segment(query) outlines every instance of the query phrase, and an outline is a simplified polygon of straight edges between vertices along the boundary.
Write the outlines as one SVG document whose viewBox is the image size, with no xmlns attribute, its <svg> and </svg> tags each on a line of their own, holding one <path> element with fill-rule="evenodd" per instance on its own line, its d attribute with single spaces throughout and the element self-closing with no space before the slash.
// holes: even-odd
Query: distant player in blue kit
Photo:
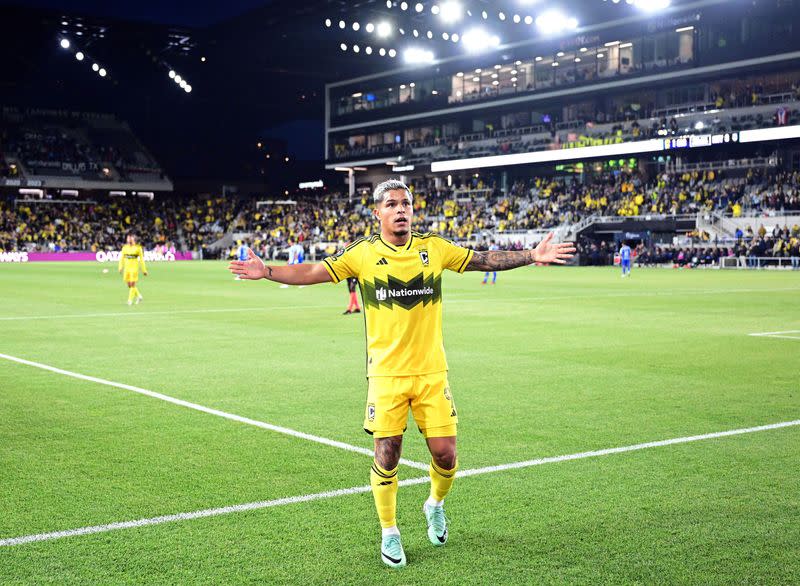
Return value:
<svg viewBox="0 0 800 586">
<path fill-rule="evenodd" d="M 236 259 L 240 261 L 246 261 L 248 257 L 248 247 L 246 242 L 239 240 L 239 246 L 236 253 Z M 234 280 L 241 280 L 238 275 Z"/>
<path fill-rule="evenodd" d="M 499 246 L 492 240 L 488 250 L 491 251 L 495 251 L 500 250 Z M 488 279 L 491 272 L 486 272 L 483 279 L 482 283 L 483 285 L 487 284 Z M 497 273 L 496 271 L 492 273 L 492 285 L 496 284 Z"/>
<path fill-rule="evenodd" d="M 288 265 L 301 264 L 304 262 L 304 250 L 302 245 L 294 242 L 290 239 L 288 242 L 289 246 L 288 253 Z"/>
<path fill-rule="evenodd" d="M 624 241 L 619 251 L 621 268 L 622 268 L 622 277 L 630 276 L 631 268 L 631 260 L 632 252 L 630 248 Z"/>
</svg>

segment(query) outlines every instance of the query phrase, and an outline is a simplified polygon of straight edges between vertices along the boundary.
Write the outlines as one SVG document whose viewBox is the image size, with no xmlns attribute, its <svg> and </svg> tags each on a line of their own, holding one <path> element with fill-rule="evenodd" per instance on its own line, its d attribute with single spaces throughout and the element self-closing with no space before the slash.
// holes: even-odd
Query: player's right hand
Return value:
<svg viewBox="0 0 800 586">
<path fill-rule="evenodd" d="M 264 278 L 266 272 L 265 265 L 261 259 L 249 248 L 247 250 L 248 260 L 244 261 L 235 260 L 230 262 L 227 268 L 232 273 L 240 277 L 241 279 L 256 280 Z"/>
</svg>

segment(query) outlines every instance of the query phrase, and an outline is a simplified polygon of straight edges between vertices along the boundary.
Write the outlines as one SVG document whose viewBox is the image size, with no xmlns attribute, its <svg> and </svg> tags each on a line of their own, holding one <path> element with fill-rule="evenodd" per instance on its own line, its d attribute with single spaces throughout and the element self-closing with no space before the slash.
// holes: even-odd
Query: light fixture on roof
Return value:
<svg viewBox="0 0 800 586">
<path fill-rule="evenodd" d="M 192 89 L 192 86 L 188 84 L 184 87 L 184 91 L 187 93 L 191 93 Z"/>
<path fill-rule="evenodd" d="M 620 49 L 624 48 L 628 48 L 633 46 L 633 44 L 632 42 L 628 42 L 626 43 L 620 44 L 619 47 Z"/>
<path fill-rule="evenodd" d="M 533 22 L 533 17 L 529 15 L 526 15 L 524 19 L 525 24 L 527 25 L 531 25 Z"/>
<path fill-rule="evenodd" d="M 65 49 L 69 49 L 70 45 L 70 41 L 68 39 L 64 38 L 62 40 L 61 38 L 60 44 L 61 48 Z"/>
<path fill-rule="evenodd" d="M 105 77 L 107 74 L 106 70 L 104 68 L 100 68 L 98 72 L 99 76 L 101 77 Z"/>
<path fill-rule="evenodd" d="M 432 39 L 433 38 L 433 34 L 431 30 L 427 31 L 426 35 L 428 39 Z"/>
<path fill-rule="evenodd" d="M 168 74 L 168 75 L 170 79 L 174 79 L 176 75 L 176 73 L 174 70 L 170 70 Z"/>
<path fill-rule="evenodd" d="M 414 47 L 405 50 L 403 57 L 405 62 L 411 64 L 415 64 L 430 63 L 434 61 L 434 55 L 432 51 Z"/>
<path fill-rule="evenodd" d="M 352 28 L 354 31 L 358 31 L 360 28 L 360 24 L 356 21 L 352 23 Z"/>
<path fill-rule="evenodd" d="M 343 43 L 340 44 L 340 49 L 343 51 L 347 51 L 347 44 Z"/>
<path fill-rule="evenodd" d="M 602 59 L 604 56 L 604 54 L 602 53 L 598 53 L 597 56 L 598 59 Z"/>
<path fill-rule="evenodd" d="M 495 35 L 491 35 L 485 30 L 481 28 L 473 28 L 462 34 L 462 43 L 468 52 L 481 52 L 500 45 L 500 39 Z"/>
<path fill-rule="evenodd" d="M 100 66 L 96 63 L 95 62 L 92 66 L 92 70 L 96 72 L 98 72 L 100 68 Z"/>
<path fill-rule="evenodd" d="M 438 15 L 440 12 L 440 8 L 438 4 L 433 4 L 431 8 L 431 13 L 435 15 Z"/>
<path fill-rule="evenodd" d="M 405 84 L 401 84 L 400 87 L 400 89 L 406 89 L 406 85 Z"/>
<path fill-rule="evenodd" d="M 424 10 L 424 6 L 423 4 L 418 2 L 415 6 L 415 11 L 418 13 L 422 12 Z"/>
<path fill-rule="evenodd" d="M 556 67 L 560 64 L 556 61 L 555 61 L 551 64 L 554 67 Z"/>
<path fill-rule="evenodd" d="M 518 24 L 521 22 L 521 18 L 519 14 L 514 14 L 512 18 L 513 22 L 517 24 Z"/>
<path fill-rule="evenodd" d="M 414 88 L 415 87 L 415 83 L 413 82 L 412 81 L 409 85 L 410 88 Z"/>
<path fill-rule="evenodd" d="M 558 56 L 556 57 L 563 57 L 565 53 L 563 51 L 559 51 L 556 55 Z"/>
<path fill-rule="evenodd" d="M 182 82 L 182 78 L 180 75 L 176 75 L 174 78 L 175 83 L 179 84 Z"/>
<path fill-rule="evenodd" d="M 535 61 L 538 62 L 542 60 L 542 57 L 541 56 L 537 56 L 536 58 L 535 56 Z"/>
<path fill-rule="evenodd" d="M 397 54 L 396 50 L 392 48 L 393 49 L 389 49 L 388 54 L 390 58 L 395 58 Z"/>
<path fill-rule="evenodd" d="M 330 18 L 326 18 L 324 22 L 326 27 L 329 28 L 332 26 L 332 22 Z"/>
<path fill-rule="evenodd" d="M 492 85 L 495 86 L 499 85 L 499 81 L 495 80 L 493 82 L 492 80 Z"/>
<path fill-rule="evenodd" d="M 83 52 L 79 51 L 75 54 L 75 56 L 76 60 L 81 61 L 83 61 L 84 57 L 85 57 Z"/>
<path fill-rule="evenodd" d="M 371 55 L 373 51 L 372 47 L 371 46 L 367 46 L 365 49 L 365 53 L 369 55 Z"/>
<path fill-rule="evenodd" d="M 346 24 L 344 20 L 340 20 L 338 24 L 338 25 L 340 29 L 344 29 L 346 28 Z"/>
<path fill-rule="evenodd" d="M 204 56 L 202 56 L 200 60 L 202 61 L 200 62 L 206 62 L 206 57 Z"/>
<path fill-rule="evenodd" d="M 357 93 L 353 93 L 351 97 L 354 98 L 358 98 L 362 97 L 363 93 L 361 92 L 355 92 Z"/>
<path fill-rule="evenodd" d="M 503 67 L 499 64 L 496 64 L 494 67 L 495 70 L 499 70 Z"/>
<path fill-rule="evenodd" d="M 400 6 L 401 10 L 406 11 L 408 8 L 408 3 L 404 1 L 400 3 Z"/>
<path fill-rule="evenodd" d="M 463 77 L 464 75 L 464 73 L 463 72 L 459 72 L 455 75 L 458 77 Z"/>
<path fill-rule="evenodd" d="M 480 78 L 476 76 L 477 77 L 473 77 L 472 80 L 474 82 L 479 82 L 480 80 Z"/>
<path fill-rule="evenodd" d="M 375 30 L 375 26 L 373 23 L 369 22 L 368 22 L 365 27 L 365 29 L 367 33 L 371 33 Z"/>
<path fill-rule="evenodd" d="M 352 48 L 355 53 L 359 53 L 360 51 L 360 47 L 357 45 L 353 45 L 353 47 Z"/>
<path fill-rule="evenodd" d="M 550 34 L 556 34 L 568 30 L 576 29 L 578 25 L 576 18 L 567 18 L 561 13 L 555 10 L 550 10 L 543 13 L 536 18 L 536 25 L 543 33 Z"/>
<path fill-rule="evenodd" d="M 665 9 L 670 6 L 671 2 L 670 0 L 636 0 L 635 3 L 636 6 L 641 9 L 648 12 L 652 12 Z"/>
<path fill-rule="evenodd" d="M 453 43 L 457 43 L 459 41 L 460 37 L 458 33 L 453 33 L 451 36 L 451 40 Z"/>
<path fill-rule="evenodd" d="M 386 55 L 386 51 L 385 48 L 381 47 L 379 50 L 379 54 L 380 56 L 384 56 Z"/>
<path fill-rule="evenodd" d="M 389 22 L 385 21 L 382 21 L 377 25 L 376 32 L 379 38 L 386 38 L 391 34 L 392 28 Z"/>
<path fill-rule="evenodd" d="M 576 57 L 574 60 L 575 63 L 579 63 L 581 62 L 581 58 L 580 57 Z"/>
<path fill-rule="evenodd" d="M 463 17 L 463 6 L 456 0 L 448 0 L 441 5 L 440 16 L 443 21 L 447 23 L 451 23 L 456 22 Z"/>
</svg>

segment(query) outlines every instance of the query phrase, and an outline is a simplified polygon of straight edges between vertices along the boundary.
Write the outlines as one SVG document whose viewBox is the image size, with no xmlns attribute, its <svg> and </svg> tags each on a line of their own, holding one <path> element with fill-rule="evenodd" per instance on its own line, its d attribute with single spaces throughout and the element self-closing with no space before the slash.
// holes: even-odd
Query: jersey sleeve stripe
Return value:
<svg viewBox="0 0 800 586">
<path fill-rule="evenodd" d="M 333 278 L 335 283 L 337 283 L 341 281 L 333 268 L 327 259 L 323 259 L 323 263 L 326 269 Z"/>
<path fill-rule="evenodd" d="M 469 249 L 467 249 L 467 253 L 458 270 L 459 273 L 463 273 L 464 270 L 470 259 L 472 258 L 473 254 L 473 250 Z"/>
</svg>

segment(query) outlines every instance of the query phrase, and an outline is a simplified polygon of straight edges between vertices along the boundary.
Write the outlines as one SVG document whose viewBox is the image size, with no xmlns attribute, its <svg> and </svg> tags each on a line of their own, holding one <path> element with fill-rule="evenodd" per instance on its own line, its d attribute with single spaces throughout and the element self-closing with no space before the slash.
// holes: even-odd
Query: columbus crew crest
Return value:
<svg viewBox="0 0 800 586">
<path fill-rule="evenodd" d="M 429 262 L 428 251 L 424 249 L 419 251 L 419 255 L 423 266 L 429 266 Z"/>
</svg>

